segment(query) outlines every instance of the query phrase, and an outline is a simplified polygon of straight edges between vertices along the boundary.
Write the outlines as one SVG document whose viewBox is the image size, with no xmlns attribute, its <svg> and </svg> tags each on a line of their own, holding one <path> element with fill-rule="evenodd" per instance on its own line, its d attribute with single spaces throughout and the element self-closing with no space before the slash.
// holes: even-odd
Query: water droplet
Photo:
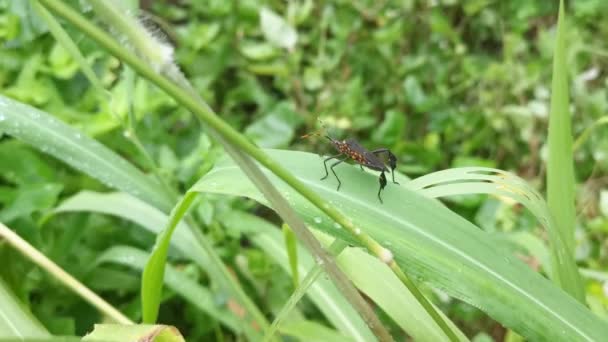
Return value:
<svg viewBox="0 0 608 342">
<path fill-rule="evenodd" d="M 4 114 L 0 113 L 0 121 L 2 121 L 6 120 L 6 116 Z"/>
<path fill-rule="evenodd" d="M 315 217 L 314 220 L 314 222 L 318 224 L 322 223 L 322 221 L 321 217 Z"/>
<path fill-rule="evenodd" d="M 358 235 L 361 233 L 361 230 L 358 228 L 355 229 L 355 234 Z"/>
<path fill-rule="evenodd" d="M 342 227 L 339 223 L 336 222 L 333 224 L 334 228 L 339 229 L 343 228 Z"/>
<path fill-rule="evenodd" d="M 320 257 L 317 257 L 316 259 L 316 263 L 321 266 L 324 264 L 323 258 L 322 260 Z"/>
</svg>

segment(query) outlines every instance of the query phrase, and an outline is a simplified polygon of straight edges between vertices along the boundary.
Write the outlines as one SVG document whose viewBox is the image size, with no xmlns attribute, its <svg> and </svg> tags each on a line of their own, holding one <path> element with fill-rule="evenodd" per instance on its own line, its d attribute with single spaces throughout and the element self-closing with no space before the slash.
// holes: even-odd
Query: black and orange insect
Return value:
<svg viewBox="0 0 608 342">
<path fill-rule="evenodd" d="M 394 169 L 396 168 L 397 158 L 388 148 L 381 148 L 370 151 L 365 148 L 355 139 L 338 140 L 333 138 L 328 135 L 324 135 L 331 143 L 339 153 L 324 159 L 325 176 L 320 179 L 325 180 L 329 175 L 327 167 L 327 162 L 333 159 L 338 159 L 330 167 L 331 170 L 338 182 L 337 192 L 341 186 L 341 182 L 336 173 L 334 167 L 350 158 L 358 164 L 363 171 L 363 166 L 375 171 L 380 171 L 379 181 L 380 185 L 377 196 L 382 204 L 381 192 L 385 187 L 387 183 L 385 172 L 388 172 L 386 164 L 381 158 L 382 155 L 388 157 L 388 164 L 392 177 L 393 184 L 400 184 L 394 180 Z M 312 135 L 322 136 L 316 132 L 302 136 L 302 139 Z"/>
</svg>

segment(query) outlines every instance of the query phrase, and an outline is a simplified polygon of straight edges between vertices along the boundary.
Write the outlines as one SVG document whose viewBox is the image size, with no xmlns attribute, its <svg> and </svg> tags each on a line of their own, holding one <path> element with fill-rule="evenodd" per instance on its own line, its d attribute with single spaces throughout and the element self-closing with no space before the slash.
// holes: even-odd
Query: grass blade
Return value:
<svg viewBox="0 0 608 342">
<path fill-rule="evenodd" d="M 155 181 L 144 174 L 128 162 L 101 144 L 52 116 L 42 111 L 0 95 L 0 130 L 36 148 L 97 179 L 108 186 L 131 194 L 163 210 L 169 211 L 172 205 L 168 198 L 170 198 Z"/>
<path fill-rule="evenodd" d="M 555 221 L 546 203 L 540 194 L 522 179 L 508 172 L 496 169 L 479 167 L 465 167 L 439 171 L 418 178 L 408 182 L 405 186 L 426 196 L 432 198 L 447 196 L 473 194 L 490 194 L 512 198 L 526 207 L 534 214 L 541 225 L 548 233 L 552 248 L 552 258 L 551 267 L 548 271 L 554 281 L 560 285 L 560 278 L 569 279 L 573 282 L 579 281 L 578 269 L 572 254 L 568 252 L 568 247 L 559 231 Z"/>
<path fill-rule="evenodd" d="M 178 224 L 186 213 L 196 196 L 196 193 L 188 193 L 175 207 L 171 213 L 167 224 L 158 236 L 153 250 L 143 271 L 141 290 L 143 323 L 150 324 L 156 322 L 162 294 L 162 286 L 167 255 L 172 235 Z"/>
<path fill-rule="evenodd" d="M 562 251 L 554 250 L 563 247 L 551 245 L 552 255 L 568 253 L 574 255 L 575 197 L 575 183 L 573 157 L 573 148 L 571 126 L 571 117 L 569 109 L 569 98 L 566 56 L 566 32 L 563 0 L 560 3 L 555 49 L 553 62 L 552 89 L 548 139 L 549 152 L 547 170 L 547 196 L 549 209 L 555 220 L 557 229 L 568 250 Z M 585 303 L 584 292 L 578 273 L 562 272 L 562 265 L 557 264 L 553 267 L 557 275 L 558 284 L 567 292 L 582 303 Z"/>
</svg>

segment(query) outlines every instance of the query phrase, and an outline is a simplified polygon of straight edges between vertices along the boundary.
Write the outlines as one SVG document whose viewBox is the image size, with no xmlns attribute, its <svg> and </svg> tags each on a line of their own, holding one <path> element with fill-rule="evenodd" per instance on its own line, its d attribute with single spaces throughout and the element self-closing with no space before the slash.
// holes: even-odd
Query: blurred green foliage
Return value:
<svg viewBox="0 0 608 342">
<path fill-rule="evenodd" d="M 200 93 L 222 117 L 261 146 L 327 152 L 331 149 L 320 139 L 299 140 L 299 135 L 319 129 L 318 118 L 324 122 L 331 136 L 354 137 L 370 148 L 389 147 L 399 158 L 399 170 L 413 177 L 440 169 L 468 165 L 497 167 L 515 172 L 542 188 L 543 184 L 552 51 L 558 2 L 544 1 L 443 0 L 356 1 L 213 1 L 142 1 L 146 13 L 142 18 L 160 37 L 175 46 L 175 59 Z M 101 184 L 10 138 L 0 138 L 0 220 L 133 318 L 139 319 L 138 276 L 129 270 L 109 267 L 91 272 L 91 262 L 107 248 L 121 243 L 147 249 L 154 238 L 127 227 L 133 224 L 93 214 L 62 215 L 51 220 L 41 220 L 58 201 L 82 189 L 104 190 Z M 88 133 L 144 169 L 150 170 L 144 158 L 125 135 L 120 121 L 107 112 L 69 54 L 48 33 L 44 25 L 32 12 L 27 1 L 0 0 L 0 92 L 53 114 Z M 158 90 L 138 79 L 130 99 L 119 61 L 108 56 L 76 30 L 66 28 L 113 97 L 112 110 L 125 121 L 132 101 L 138 136 L 159 167 L 164 178 L 180 192 L 188 188 L 224 153 L 201 129 L 195 118 Z M 574 153 L 579 190 L 576 258 L 582 267 L 604 272 L 588 281 L 587 292 L 591 309 L 608 318 L 608 245 L 608 129 L 592 131 L 587 141 Z M 608 113 L 607 66 L 608 2 L 600 0 L 574 1 L 569 6 L 568 51 L 574 133 L 578 134 Z M 274 221 L 274 215 L 250 201 L 208 195 L 193 212 L 228 264 L 232 264 L 250 294 L 267 313 L 278 310 L 290 293 L 291 280 L 266 255 L 241 238 L 241 233 L 222 225 L 218 217 L 231 210 L 251 210 Z M 96 312 L 0 242 L 0 275 L 54 334 L 84 334 L 98 318 Z M 545 237 L 530 214 L 508 201 L 481 196 L 455 197 L 447 204 L 498 238 L 496 244 L 515 251 L 535 268 L 543 264 Z M 217 328 L 200 313 L 170 293 L 161 309 L 161 321 L 175 325 L 192 340 L 217 336 Z M 473 337 L 481 331 L 501 339 L 505 332 L 478 310 L 463 303 L 443 302 L 451 318 Z M 186 264 L 182 270 L 205 284 L 205 276 Z M 308 301 L 301 308 L 310 315 L 322 317 Z"/>
</svg>

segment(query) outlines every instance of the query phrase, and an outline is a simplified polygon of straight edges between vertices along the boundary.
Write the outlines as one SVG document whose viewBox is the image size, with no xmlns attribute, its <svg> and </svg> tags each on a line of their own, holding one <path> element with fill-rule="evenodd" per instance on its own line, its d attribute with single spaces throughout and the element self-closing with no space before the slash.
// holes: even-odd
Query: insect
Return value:
<svg viewBox="0 0 608 342">
<path fill-rule="evenodd" d="M 372 170 L 380 171 L 379 181 L 380 185 L 377 196 L 380 202 L 383 203 L 381 196 L 381 192 L 385 187 L 387 183 L 385 172 L 389 171 L 385 163 L 380 156 L 384 155 L 388 157 L 388 164 L 392 177 L 393 184 L 400 184 L 394 180 L 394 169 L 396 168 L 397 158 L 388 148 L 380 148 L 375 150 L 369 151 L 360 144 L 355 139 L 337 140 L 328 135 L 324 135 L 339 153 L 324 159 L 324 166 L 326 174 L 320 180 L 325 180 L 329 175 L 327 166 L 327 162 L 333 159 L 337 160 L 331 164 L 330 168 L 338 182 L 337 192 L 341 186 L 341 182 L 334 169 L 336 166 L 350 158 L 358 164 L 359 164 L 362 171 L 364 166 Z M 302 136 L 302 138 L 306 138 L 312 135 L 322 136 L 316 132 Z"/>
</svg>

